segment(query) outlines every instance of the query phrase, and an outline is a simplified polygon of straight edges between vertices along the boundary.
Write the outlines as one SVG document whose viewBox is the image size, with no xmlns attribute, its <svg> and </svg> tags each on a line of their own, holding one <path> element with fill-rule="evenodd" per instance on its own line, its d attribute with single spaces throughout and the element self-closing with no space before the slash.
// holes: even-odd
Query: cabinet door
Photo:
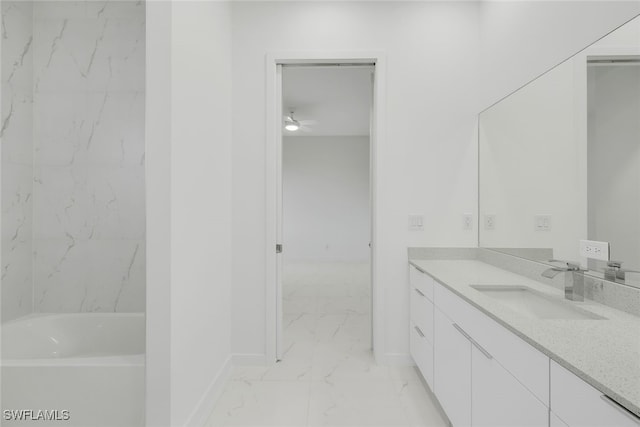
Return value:
<svg viewBox="0 0 640 427">
<path fill-rule="evenodd" d="M 411 327 L 410 334 L 410 352 L 418 368 L 431 390 L 434 390 L 433 374 L 434 376 L 433 353 L 433 346 L 426 338 L 420 327 L 411 322 L 410 323 Z"/>
<path fill-rule="evenodd" d="M 551 410 L 555 413 L 571 427 L 640 427 L 640 418 L 630 413 L 607 398 L 600 392 L 554 361 L 551 361 Z"/>
<path fill-rule="evenodd" d="M 471 365 L 472 377 L 472 426 L 494 427 L 503 426 L 507 427 L 548 426 L 548 408 L 492 357 L 483 353 L 472 345 L 472 361 Z"/>
<path fill-rule="evenodd" d="M 410 264 L 410 282 L 413 287 L 421 291 L 422 294 L 432 302 L 434 298 L 434 280 L 428 275 L 420 271 L 414 266 Z"/>
<path fill-rule="evenodd" d="M 417 288 L 411 287 L 410 292 L 410 320 L 416 325 L 417 325 L 424 334 L 425 338 L 433 345 L 433 314 L 434 306 L 432 302 L 419 290 Z"/>
<path fill-rule="evenodd" d="M 434 315 L 435 334 L 434 339 L 435 348 L 434 353 L 434 391 L 439 401 L 454 427 L 465 427 L 471 425 L 471 342 L 455 328 L 451 320 L 436 308 Z"/>
<path fill-rule="evenodd" d="M 486 315 L 443 286 L 436 283 L 434 292 L 436 305 L 443 313 L 453 320 L 495 357 L 506 370 L 510 372 L 526 387 L 543 402 L 549 402 L 549 358 Z"/>
</svg>

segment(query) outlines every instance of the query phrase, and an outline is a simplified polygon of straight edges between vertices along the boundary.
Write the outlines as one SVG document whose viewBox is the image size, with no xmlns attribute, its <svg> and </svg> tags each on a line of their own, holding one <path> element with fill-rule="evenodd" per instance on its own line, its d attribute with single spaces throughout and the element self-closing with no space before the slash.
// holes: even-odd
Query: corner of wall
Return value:
<svg viewBox="0 0 640 427">
<path fill-rule="evenodd" d="M 214 408 L 216 403 L 224 391 L 224 387 L 231 376 L 233 368 L 232 357 L 230 354 L 218 373 L 212 381 L 200 400 L 196 405 L 193 412 L 184 425 L 187 427 L 200 427 L 204 426 Z"/>
</svg>

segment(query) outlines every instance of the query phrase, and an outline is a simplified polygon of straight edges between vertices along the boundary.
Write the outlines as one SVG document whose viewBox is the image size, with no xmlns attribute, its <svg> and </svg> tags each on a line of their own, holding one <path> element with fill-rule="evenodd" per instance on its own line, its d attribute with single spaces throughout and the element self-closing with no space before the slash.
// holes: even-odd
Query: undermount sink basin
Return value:
<svg viewBox="0 0 640 427">
<path fill-rule="evenodd" d="M 472 285 L 471 287 L 487 296 L 491 297 L 506 306 L 529 318 L 540 319 L 580 319 L 603 320 L 604 318 L 574 305 L 567 301 L 551 297 L 533 289 L 523 286 L 478 285 Z"/>
</svg>

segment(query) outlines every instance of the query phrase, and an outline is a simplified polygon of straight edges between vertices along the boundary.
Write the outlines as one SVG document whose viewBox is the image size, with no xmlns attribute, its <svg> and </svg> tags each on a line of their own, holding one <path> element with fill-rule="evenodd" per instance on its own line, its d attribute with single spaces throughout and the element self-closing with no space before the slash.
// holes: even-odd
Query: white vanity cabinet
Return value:
<svg viewBox="0 0 640 427">
<path fill-rule="evenodd" d="M 473 426 L 495 427 L 500 426 L 508 427 L 517 426 L 546 426 L 548 422 L 548 408 L 527 389 L 494 358 L 485 354 L 476 347 L 472 345 L 471 367 L 472 373 L 471 390 L 472 412 L 471 417 Z"/>
<path fill-rule="evenodd" d="M 435 296 L 435 393 L 454 426 L 484 426 L 488 427 L 537 426 L 548 426 L 548 407 L 541 401 L 510 372 L 479 342 L 468 332 L 476 310 L 436 283 Z M 488 323 L 482 326 L 491 328 L 485 332 L 493 336 L 500 335 L 499 326 Z M 465 305 L 457 306 L 458 301 Z"/>
<path fill-rule="evenodd" d="M 433 290 L 434 282 L 432 278 L 416 269 L 414 266 L 410 266 L 410 352 L 415 362 L 429 386 L 433 390 L 434 366 L 434 345 L 434 317 Z"/>
<path fill-rule="evenodd" d="M 435 376 L 432 388 L 453 426 L 471 426 L 471 342 L 456 329 L 452 321 L 436 307 L 435 312 L 435 351 L 434 366 Z"/>
<path fill-rule="evenodd" d="M 432 359 L 420 352 L 420 335 L 411 331 L 411 355 L 454 426 L 548 426 L 548 407 L 542 402 L 548 402 L 548 358 L 518 338 L 425 274 L 411 266 L 410 274 L 411 284 L 411 325 L 413 329 L 425 316 L 433 320 L 423 327 L 432 331 L 429 341 L 433 347 Z M 522 378 L 516 377 L 514 373 L 522 373 Z M 542 396 L 538 398 L 532 389 Z"/>
<path fill-rule="evenodd" d="M 594 388 L 566 369 L 555 362 L 551 360 L 551 410 L 567 427 L 640 427 L 640 419 L 604 396 L 601 392 Z"/>
<path fill-rule="evenodd" d="M 417 365 L 454 427 L 478 426 L 489 427 L 539 426 L 560 427 L 640 427 L 640 418 L 614 402 L 599 391 L 554 361 L 520 337 L 517 330 L 510 330 L 461 296 L 452 289 L 437 282 L 430 276 L 410 266 L 411 353 Z"/>
</svg>

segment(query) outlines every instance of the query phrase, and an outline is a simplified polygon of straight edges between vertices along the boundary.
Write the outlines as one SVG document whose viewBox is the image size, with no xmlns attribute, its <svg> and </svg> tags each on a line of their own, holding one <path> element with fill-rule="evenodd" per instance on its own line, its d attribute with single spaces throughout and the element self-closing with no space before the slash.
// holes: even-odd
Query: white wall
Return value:
<svg viewBox="0 0 640 427">
<path fill-rule="evenodd" d="M 574 60 L 564 63 L 481 114 L 479 126 L 480 185 L 480 246 L 494 248 L 553 248 L 553 257 L 560 259 L 577 259 L 578 240 L 586 237 L 587 226 L 586 211 L 586 184 L 583 173 L 586 162 L 586 147 L 575 134 L 577 117 L 576 110 L 580 108 L 574 94 L 581 89 L 574 84 Z M 537 231 L 534 227 L 536 215 L 551 215 L 551 231 Z M 486 231 L 482 221 L 486 214 L 495 215 L 495 229 Z"/>
<path fill-rule="evenodd" d="M 369 138 L 365 136 L 330 136 L 326 137 L 294 136 L 283 138 L 283 226 L 284 262 L 313 261 L 363 262 L 369 260 L 370 220 L 369 191 Z"/>
<path fill-rule="evenodd" d="M 507 248 L 553 248 L 553 258 L 579 260 L 578 240 L 588 238 L 609 241 L 628 259 L 635 259 L 637 240 L 628 238 L 638 226 L 633 196 L 638 179 L 634 162 L 633 132 L 636 126 L 635 121 L 626 119 L 624 114 L 608 114 L 614 99 L 632 117 L 637 117 L 637 84 L 623 74 L 608 78 L 613 81 L 624 81 L 623 86 L 589 87 L 590 95 L 596 96 L 603 101 L 600 117 L 592 104 L 587 118 L 587 55 L 636 54 L 640 53 L 640 18 L 636 18 L 548 72 L 480 114 L 480 214 L 496 215 L 495 230 L 480 229 L 480 246 Z M 551 215 L 551 231 L 534 230 L 534 217 L 541 214 Z M 621 200 L 611 203 L 614 197 L 626 198 L 627 209 L 619 210 Z M 599 138 L 606 134 L 606 144 L 594 142 Z M 607 78 L 603 77 L 597 81 L 609 86 Z M 587 135 L 590 153 L 587 157 Z M 587 204 L 587 187 L 589 192 L 589 208 Z M 591 172 L 587 175 L 587 161 Z M 616 206 L 613 212 L 608 206 Z"/>
<path fill-rule="evenodd" d="M 481 26 L 481 54 L 480 69 L 483 83 L 480 87 L 480 105 L 485 108 L 597 40 L 640 13 L 640 1 L 587 1 L 482 1 L 480 10 Z"/>
<path fill-rule="evenodd" d="M 383 352 L 390 356 L 408 354 L 406 246 L 473 246 L 477 245 L 476 230 L 462 230 L 462 213 L 477 211 L 477 176 L 476 115 L 479 111 L 631 17 L 639 5 L 629 2 L 564 2 L 551 6 L 546 2 L 483 2 L 477 3 L 445 2 L 370 2 L 323 3 L 313 2 L 239 2 L 233 4 L 233 226 L 233 254 L 232 348 L 235 353 L 258 356 L 265 354 L 265 186 L 265 56 L 268 52 L 380 50 L 387 53 L 387 104 L 383 106 L 387 121 L 386 145 L 379 150 L 378 193 L 380 205 L 378 247 L 381 263 L 377 279 L 385 295 Z M 426 229 L 422 232 L 407 232 L 408 213 L 424 213 Z"/>
<path fill-rule="evenodd" d="M 176 2 L 173 7 L 172 62 L 172 150 L 171 155 L 172 235 L 171 239 L 172 261 L 171 277 L 172 281 L 172 361 L 172 425 L 183 425 L 194 413 L 216 379 L 228 363 L 230 354 L 231 230 L 231 116 L 230 5 L 208 2 Z"/>
<path fill-rule="evenodd" d="M 408 351 L 408 309 L 406 250 L 408 245 L 445 245 L 476 246 L 475 232 L 462 230 L 462 213 L 475 211 L 475 145 L 473 141 L 477 108 L 474 102 L 476 85 L 474 68 L 478 39 L 477 4 L 453 2 L 449 3 L 269 2 L 233 3 L 234 142 L 233 147 L 233 243 L 234 247 L 233 292 L 233 352 L 247 355 L 265 355 L 265 189 L 264 185 L 265 169 L 265 53 L 300 50 L 317 51 L 381 50 L 387 53 L 387 104 L 380 107 L 386 112 L 387 132 L 384 146 L 379 147 L 377 180 L 380 230 L 376 244 L 380 261 L 378 280 L 384 291 L 385 320 L 381 353 L 406 355 Z M 423 212 L 426 218 L 425 232 L 410 233 L 406 230 L 408 212 Z"/>
<path fill-rule="evenodd" d="M 169 426 L 171 422 L 171 269 L 171 128 L 172 55 L 171 44 L 172 6 L 170 2 L 155 1 L 146 3 L 146 44 L 147 48 L 146 101 L 146 203 L 148 215 L 147 222 L 147 278 L 149 285 L 146 294 L 146 370 L 145 374 L 146 426 L 157 427 Z"/>
<path fill-rule="evenodd" d="M 149 277 L 159 281 L 149 287 L 147 382 L 147 426 L 202 425 L 215 397 L 220 391 L 230 366 L 231 206 L 231 127 L 230 6 L 226 3 L 186 1 L 173 3 L 151 2 L 147 37 L 150 44 L 149 66 L 150 70 L 148 116 L 159 129 L 150 130 L 151 136 L 158 139 L 149 141 L 149 243 L 157 244 L 149 254 Z"/>
</svg>

